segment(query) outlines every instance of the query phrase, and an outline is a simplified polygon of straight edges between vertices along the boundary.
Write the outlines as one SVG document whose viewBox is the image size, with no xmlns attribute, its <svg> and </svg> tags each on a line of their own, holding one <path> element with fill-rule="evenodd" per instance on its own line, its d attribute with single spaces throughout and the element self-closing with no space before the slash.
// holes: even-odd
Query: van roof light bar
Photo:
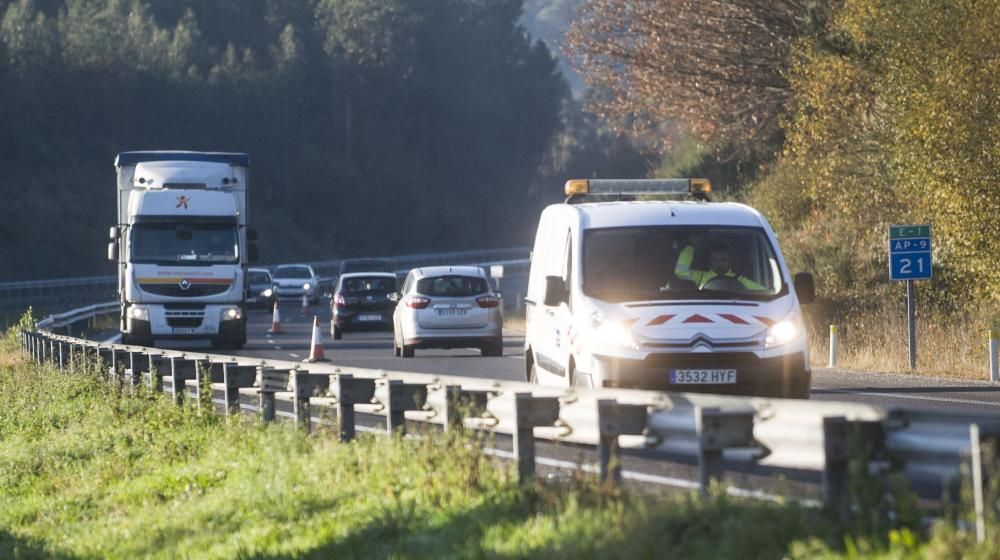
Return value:
<svg viewBox="0 0 1000 560">
<path fill-rule="evenodd" d="M 575 179 L 567 181 L 565 185 L 566 203 L 582 202 L 589 196 L 602 198 L 615 197 L 619 200 L 626 200 L 638 195 L 690 195 L 699 200 L 710 200 L 711 187 L 710 180 L 703 178 L 678 178 L 674 179 Z"/>
</svg>

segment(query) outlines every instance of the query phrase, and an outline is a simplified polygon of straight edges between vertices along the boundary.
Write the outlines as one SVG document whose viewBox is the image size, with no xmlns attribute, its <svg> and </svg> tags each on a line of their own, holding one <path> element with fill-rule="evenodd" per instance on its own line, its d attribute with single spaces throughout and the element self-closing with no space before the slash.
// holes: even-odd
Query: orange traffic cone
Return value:
<svg viewBox="0 0 1000 560">
<path fill-rule="evenodd" d="M 309 358 L 303 360 L 303 362 L 315 362 L 330 361 L 325 356 L 321 340 L 322 336 L 318 320 L 318 316 L 314 316 L 314 322 L 312 334 L 310 354 Z"/>
<path fill-rule="evenodd" d="M 273 311 L 272 325 L 268 333 L 271 334 L 279 334 L 284 332 L 282 328 L 279 310 L 278 302 L 275 300 Z"/>
<path fill-rule="evenodd" d="M 303 291 L 302 302 L 302 315 L 306 316 L 311 313 L 309 306 L 308 299 L 305 291 Z"/>
</svg>

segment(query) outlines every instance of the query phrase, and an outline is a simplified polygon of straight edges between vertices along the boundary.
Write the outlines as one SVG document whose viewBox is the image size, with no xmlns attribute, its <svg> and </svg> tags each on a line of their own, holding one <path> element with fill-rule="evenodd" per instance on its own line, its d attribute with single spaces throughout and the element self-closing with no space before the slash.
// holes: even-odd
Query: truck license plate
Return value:
<svg viewBox="0 0 1000 560">
<path fill-rule="evenodd" d="M 193 328 L 173 328 L 173 334 L 178 335 L 186 335 L 195 334 L 197 329 Z"/>
<path fill-rule="evenodd" d="M 670 384 L 736 384 L 736 369 L 670 369 Z"/>
</svg>

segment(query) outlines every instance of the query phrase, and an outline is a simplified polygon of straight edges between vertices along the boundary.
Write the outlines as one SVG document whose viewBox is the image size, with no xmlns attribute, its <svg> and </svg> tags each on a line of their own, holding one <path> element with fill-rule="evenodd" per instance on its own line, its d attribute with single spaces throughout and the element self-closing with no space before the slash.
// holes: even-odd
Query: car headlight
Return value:
<svg viewBox="0 0 1000 560">
<path fill-rule="evenodd" d="M 312 284 L 306 283 L 304 284 L 303 285 L 303 290 L 307 291 L 310 290 Z"/>
<path fill-rule="evenodd" d="M 638 344 L 633 335 L 630 327 L 620 322 L 606 319 L 599 312 L 595 312 L 591 317 L 593 329 L 593 334 L 595 341 L 601 344 L 611 345 L 623 348 L 632 349 L 638 349 Z"/>
<path fill-rule="evenodd" d="M 237 320 L 242 318 L 242 310 L 237 307 L 232 307 L 224 310 L 223 313 L 224 320 Z"/>
<path fill-rule="evenodd" d="M 792 313 L 768 328 L 765 338 L 765 347 L 770 348 L 782 345 L 790 342 L 798 338 L 804 329 L 800 318 L 797 313 Z"/>
<path fill-rule="evenodd" d="M 273 294 L 273 289 L 269 288 L 264 290 L 259 294 L 263 297 L 266 298 L 270 298 Z"/>
<path fill-rule="evenodd" d="M 129 311 L 129 315 L 132 319 L 144 321 L 149 321 L 149 312 L 148 308 L 136 306 L 131 306 Z"/>
</svg>

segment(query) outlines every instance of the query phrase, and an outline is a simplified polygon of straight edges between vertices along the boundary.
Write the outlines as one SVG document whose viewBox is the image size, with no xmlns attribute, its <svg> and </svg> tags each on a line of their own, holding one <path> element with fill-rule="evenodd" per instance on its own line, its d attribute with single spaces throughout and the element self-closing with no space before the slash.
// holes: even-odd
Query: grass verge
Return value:
<svg viewBox="0 0 1000 560">
<path fill-rule="evenodd" d="M 287 426 L 232 421 L 171 404 L 159 394 L 120 392 L 100 381 L 95 370 L 68 375 L 21 360 L 9 335 L 0 349 L 0 493 L 0 558 L 133 558 L 137 557 L 192 558 L 803 558 L 871 555 L 896 558 L 941 554 L 945 557 L 989 557 L 989 550 L 974 548 L 967 533 L 952 531 L 926 539 L 904 530 L 872 535 L 850 531 L 818 510 L 732 499 L 721 495 L 708 499 L 686 494 L 656 499 L 603 486 L 583 477 L 560 483 L 517 484 L 508 465 L 487 458 L 478 451 L 479 441 L 459 436 L 440 436 L 418 439 L 363 437 L 350 444 L 339 444 L 328 434 L 305 435 Z"/>
</svg>

